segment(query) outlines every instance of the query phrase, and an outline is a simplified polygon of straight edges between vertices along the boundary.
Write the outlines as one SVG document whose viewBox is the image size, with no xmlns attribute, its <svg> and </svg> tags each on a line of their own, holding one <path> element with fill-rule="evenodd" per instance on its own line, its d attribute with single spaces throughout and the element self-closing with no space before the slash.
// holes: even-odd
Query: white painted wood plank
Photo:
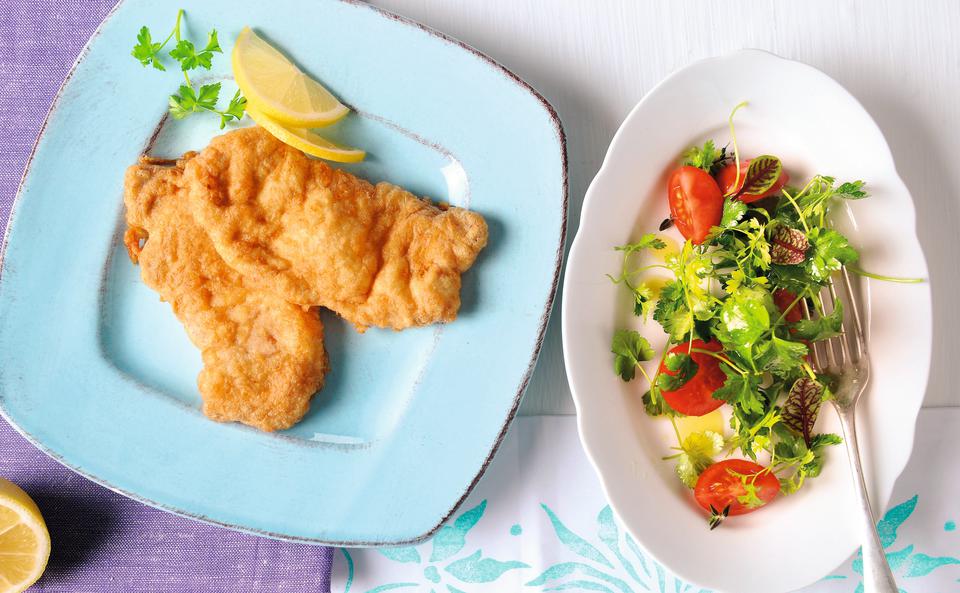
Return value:
<svg viewBox="0 0 960 593">
<path fill-rule="evenodd" d="M 690 61 L 747 47 L 761 48 L 817 66 L 844 84 L 877 120 L 893 149 L 898 166 L 917 203 L 918 227 L 930 267 L 934 296 L 934 356 L 925 406 L 960 406 L 960 391 L 954 387 L 952 369 L 960 357 L 960 319 L 954 301 L 960 287 L 960 251 L 956 244 L 960 222 L 960 135 L 960 3 L 953 0 L 877 0 L 866 2 L 811 0 L 800 2 L 689 0 L 375 0 L 374 4 L 415 19 L 477 47 L 529 81 L 553 103 L 564 122 L 569 142 L 571 185 L 570 238 L 578 225 L 581 200 L 619 123 L 636 102 L 665 75 Z M 528 414 L 573 412 L 560 349 L 559 317 L 555 319 L 521 412 Z M 785 93 L 804 92 L 800 89 L 784 89 Z"/>
</svg>

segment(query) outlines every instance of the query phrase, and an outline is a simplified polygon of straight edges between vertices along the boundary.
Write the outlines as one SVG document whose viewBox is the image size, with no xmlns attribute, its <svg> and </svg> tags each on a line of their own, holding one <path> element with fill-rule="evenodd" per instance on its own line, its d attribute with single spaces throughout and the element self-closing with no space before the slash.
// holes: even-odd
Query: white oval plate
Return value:
<svg viewBox="0 0 960 593">
<path fill-rule="evenodd" d="M 833 447 L 822 474 L 793 496 L 781 498 L 764 511 L 736 518 L 711 533 L 691 495 L 674 476 L 672 464 L 660 460 L 672 443 L 661 420 L 646 417 L 641 401 L 642 381 L 623 383 L 613 372 L 610 341 L 615 328 L 634 327 L 663 343 L 663 331 L 652 320 L 644 329 L 632 315 L 627 295 L 604 275 L 618 271 L 621 257 L 612 247 L 654 230 L 668 214 L 664 179 L 684 149 L 711 137 L 721 144 L 727 141 L 726 119 L 732 107 L 745 99 L 751 103 L 736 115 L 737 136 L 742 154 L 776 153 L 796 181 L 820 172 L 845 180 L 866 179 L 871 198 L 851 203 L 843 226 L 861 252 L 863 269 L 897 276 L 926 277 L 927 268 L 915 231 L 915 214 L 911 196 L 897 173 L 889 148 L 876 124 L 856 100 L 835 81 L 810 66 L 752 49 L 698 62 L 671 75 L 647 95 L 630 113 L 613 139 L 602 167 L 586 193 L 580 226 L 568 260 L 562 306 L 563 340 L 566 368 L 577 409 L 581 439 L 611 503 L 627 527 L 655 558 L 683 579 L 713 589 L 739 593 L 772 593 L 798 589 L 821 577 L 849 557 L 858 545 L 853 491 L 842 447 Z M 931 303 L 929 285 L 861 281 L 859 289 L 868 310 L 873 379 L 859 411 L 860 437 L 871 495 L 878 513 L 888 504 L 893 485 L 909 458 L 916 419 L 925 391 L 931 348 Z M 819 429 L 840 432 L 834 412 L 825 406 Z"/>
</svg>

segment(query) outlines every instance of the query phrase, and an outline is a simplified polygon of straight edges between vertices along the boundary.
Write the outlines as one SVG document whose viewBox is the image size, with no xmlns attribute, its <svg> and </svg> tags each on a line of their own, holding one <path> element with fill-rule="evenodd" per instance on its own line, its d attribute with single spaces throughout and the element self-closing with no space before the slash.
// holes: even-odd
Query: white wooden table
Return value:
<svg viewBox="0 0 960 593">
<path fill-rule="evenodd" d="M 555 106 L 566 128 L 570 161 L 570 240 L 577 228 L 583 194 L 599 166 L 615 130 L 634 104 L 664 76 L 692 61 L 746 47 L 760 48 L 819 67 L 849 89 L 876 119 L 892 148 L 899 170 L 916 200 L 919 233 L 928 261 L 932 282 L 935 325 L 933 359 L 925 406 L 960 406 L 960 389 L 955 388 L 951 369 L 960 363 L 960 317 L 954 301 L 960 290 L 960 165 L 960 6 L 956 0 L 805 0 L 801 2 L 704 0 L 376 0 L 372 3 L 424 23 L 473 45 L 526 79 Z M 559 315 L 555 313 L 541 357 L 522 407 L 523 414 L 569 414 L 574 412 L 565 374 L 560 339 Z"/>
</svg>

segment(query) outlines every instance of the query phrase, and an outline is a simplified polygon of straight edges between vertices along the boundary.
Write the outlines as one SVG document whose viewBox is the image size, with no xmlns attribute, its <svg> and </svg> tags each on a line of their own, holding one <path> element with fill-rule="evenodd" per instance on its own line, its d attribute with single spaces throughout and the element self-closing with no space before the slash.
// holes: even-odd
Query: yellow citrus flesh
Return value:
<svg viewBox="0 0 960 593">
<path fill-rule="evenodd" d="M 310 155 L 332 161 L 349 163 L 362 161 L 365 157 L 365 151 L 355 148 L 340 146 L 307 129 L 287 127 L 265 114 L 247 106 L 247 114 L 258 124 L 281 141 Z"/>
<path fill-rule="evenodd" d="M 676 418 L 677 429 L 680 434 L 680 438 L 684 439 L 692 433 L 707 431 L 711 431 L 721 435 L 724 433 L 724 422 L 722 413 L 718 410 L 715 410 L 703 416 L 686 416 Z"/>
<path fill-rule="evenodd" d="M 11 482 L 0 478 L 0 593 L 19 593 L 25 590 L 40 578 L 46 566 L 50 552 L 50 538 L 43 519 L 38 508 L 32 499 L 21 489 Z"/>
<path fill-rule="evenodd" d="M 232 52 L 232 65 L 235 79 L 249 106 L 286 126 L 302 128 L 313 128 L 332 124 L 345 116 L 350 110 L 318 82 L 309 77 L 275 48 L 254 33 L 249 27 L 245 27 L 238 36 Z"/>
</svg>

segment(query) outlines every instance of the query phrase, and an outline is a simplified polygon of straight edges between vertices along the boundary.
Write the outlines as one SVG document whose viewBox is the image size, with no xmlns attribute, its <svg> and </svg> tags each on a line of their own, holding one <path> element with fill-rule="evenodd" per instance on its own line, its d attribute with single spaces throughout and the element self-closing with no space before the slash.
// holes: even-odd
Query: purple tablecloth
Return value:
<svg viewBox="0 0 960 593">
<path fill-rule="evenodd" d="M 105 489 L 73 473 L 41 454 L 4 422 L 0 420 L 0 475 L 18 483 L 36 500 L 47 521 L 54 545 L 47 572 L 30 592 L 85 593 L 209 593 L 286 592 L 305 593 L 328 592 L 332 553 L 330 548 L 284 543 L 242 534 L 190 521 L 140 504 Z M 0 228 L 4 228 L 26 161 L 54 95 L 87 39 L 112 7 L 116 0 L 0 0 Z"/>
</svg>

